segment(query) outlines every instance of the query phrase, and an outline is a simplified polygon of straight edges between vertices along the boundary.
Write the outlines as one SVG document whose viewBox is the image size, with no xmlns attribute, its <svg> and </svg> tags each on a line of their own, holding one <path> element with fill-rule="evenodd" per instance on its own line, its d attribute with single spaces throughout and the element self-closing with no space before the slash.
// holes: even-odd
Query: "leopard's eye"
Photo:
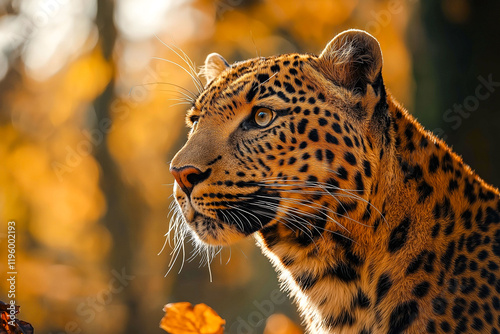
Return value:
<svg viewBox="0 0 500 334">
<path fill-rule="evenodd" d="M 274 112 L 271 110 L 267 108 L 259 108 L 255 113 L 254 120 L 257 125 L 261 127 L 264 127 L 270 124 L 274 117 Z"/>
<path fill-rule="evenodd" d="M 197 115 L 192 115 L 189 117 L 189 121 L 194 124 L 196 122 L 199 120 L 199 116 Z"/>
</svg>

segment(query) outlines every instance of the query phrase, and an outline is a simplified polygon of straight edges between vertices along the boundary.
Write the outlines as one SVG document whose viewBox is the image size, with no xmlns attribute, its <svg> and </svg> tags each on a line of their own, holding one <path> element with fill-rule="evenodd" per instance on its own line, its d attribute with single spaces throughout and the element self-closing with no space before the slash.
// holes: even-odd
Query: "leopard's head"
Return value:
<svg viewBox="0 0 500 334">
<path fill-rule="evenodd" d="M 208 245 L 226 245 L 276 224 L 286 225 L 292 232 L 307 229 L 313 231 L 324 227 L 327 221 L 344 218 L 346 209 L 338 204 L 340 197 L 342 203 L 367 198 L 375 172 L 380 167 L 376 162 L 382 148 L 390 141 L 386 94 L 381 74 L 382 56 L 378 41 L 367 33 L 357 30 L 349 30 L 336 36 L 319 55 L 295 54 L 256 58 L 230 65 L 218 54 L 209 54 L 203 69 L 208 83 L 186 116 L 187 124 L 191 129 L 186 144 L 173 158 L 170 169 L 175 178 L 174 194 L 184 220 L 199 240 Z"/>
</svg>

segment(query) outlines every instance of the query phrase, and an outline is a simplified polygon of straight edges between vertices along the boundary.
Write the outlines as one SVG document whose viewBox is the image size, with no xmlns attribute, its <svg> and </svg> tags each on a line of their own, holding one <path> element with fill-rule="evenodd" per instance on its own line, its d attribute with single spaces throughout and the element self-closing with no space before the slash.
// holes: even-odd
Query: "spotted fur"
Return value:
<svg viewBox="0 0 500 334">
<path fill-rule="evenodd" d="M 335 37 L 320 55 L 289 54 L 248 60 L 230 65 L 217 54 L 208 56 L 205 73 L 209 82 L 187 115 L 188 125 L 193 127 L 187 142 L 172 161 L 171 169 L 176 177 L 175 195 L 185 222 L 200 242 L 212 245 L 225 245 L 255 234 L 265 255 L 270 258 L 298 305 L 309 333 L 500 333 L 500 198 L 498 190 L 486 184 L 443 142 L 428 132 L 392 98 L 385 88 L 382 75 L 382 55 L 377 41 L 364 31 L 350 30 Z M 272 110 L 275 116 L 268 126 L 258 127 L 253 120 L 256 110 L 263 107 Z"/>
</svg>

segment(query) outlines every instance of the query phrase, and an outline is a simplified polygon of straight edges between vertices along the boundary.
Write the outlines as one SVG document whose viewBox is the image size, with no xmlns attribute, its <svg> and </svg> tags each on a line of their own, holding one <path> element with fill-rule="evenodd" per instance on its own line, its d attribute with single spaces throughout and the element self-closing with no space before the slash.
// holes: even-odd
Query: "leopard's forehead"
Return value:
<svg viewBox="0 0 500 334">
<path fill-rule="evenodd" d="M 309 62 L 315 57 L 311 55 L 294 53 L 275 56 L 254 58 L 239 62 L 233 64 L 208 85 L 197 99 L 194 105 L 195 109 L 201 110 L 207 106 L 212 106 L 218 102 L 223 101 L 229 102 L 233 106 L 225 108 L 234 108 L 238 97 L 243 98 L 242 102 L 249 101 L 259 92 L 264 93 L 264 86 L 268 84 L 271 79 L 281 79 L 287 82 L 285 85 L 293 84 L 297 77 L 301 75 L 302 70 L 302 66 L 305 62 Z M 255 86 L 248 90 L 246 86 Z"/>
</svg>

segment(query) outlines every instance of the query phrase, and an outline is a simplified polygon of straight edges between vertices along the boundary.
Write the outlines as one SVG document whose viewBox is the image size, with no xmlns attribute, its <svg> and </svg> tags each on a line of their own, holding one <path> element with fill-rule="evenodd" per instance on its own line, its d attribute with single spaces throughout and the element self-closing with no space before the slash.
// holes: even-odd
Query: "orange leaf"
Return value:
<svg viewBox="0 0 500 334">
<path fill-rule="evenodd" d="M 161 321 L 160 327 L 171 334 L 222 334 L 224 330 L 225 320 L 222 319 L 215 311 L 205 304 L 198 304 L 193 307 L 190 303 L 185 302 L 167 304 L 164 308 L 165 314 Z"/>
</svg>

